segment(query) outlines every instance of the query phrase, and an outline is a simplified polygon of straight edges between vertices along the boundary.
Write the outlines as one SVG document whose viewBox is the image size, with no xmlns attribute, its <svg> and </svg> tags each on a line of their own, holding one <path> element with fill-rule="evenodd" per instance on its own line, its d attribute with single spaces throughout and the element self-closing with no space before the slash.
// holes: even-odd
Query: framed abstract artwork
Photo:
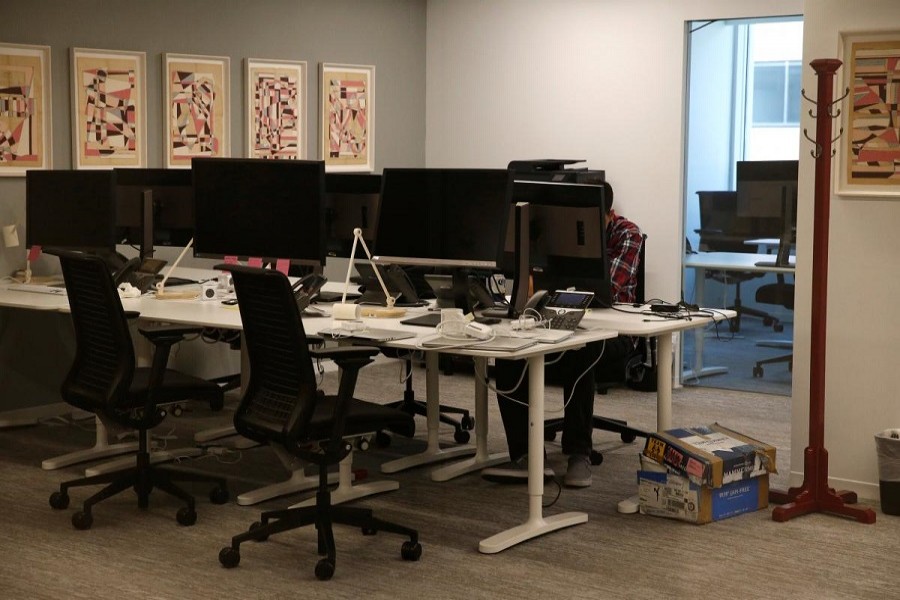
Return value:
<svg viewBox="0 0 900 600">
<path fill-rule="evenodd" d="M 867 33 L 847 32 L 841 34 L 841 55 L 843 62 L 843 87 L 834 97 L 839 98 L 849 89 L 847 100 L 842 106 L 843 124 L 843 135 L 837 144 L 838 164 L 835 175 L 836 193 L 842 195 L 900 197 L 900 31 Z"/>
<path fill-rule="evenodd" d="M 162 55 L 163 75 L 164 163 L 166 168 L 189 168 L 193 157 L 230 157 L 230 59 L 226 57 L 168 54 Z"/>
<path fill-rule="evenodd" d="M 307 132 L 307 63 L 277 60 L 266 60 L 247 58 L 245 62 L 246 111 L 247 133 L 247 156 L 251 158 L 290 159 L 302 159 L 306 157 Z"/>
<path fill-rule="evenodd" d="M 146 77 L 146 55 L 142 52 L 72 48 L 71 54 L 72 64 L 71 76 L 72 92 L 73 163 L 76 169 L 98 169 L 118 167 L 146 167 L 147 130 Z"/>
<path fill-rule="evenodd" d="M 325 162 L 326 171 L 374 171 L 374 137 L 373 98 L 375 66 L 368 66 L 321 63 L 319 72 L 320 118 L 320 156 Z"/>
<path fill-rule="evenodd" d="M 23 176 L 28 169 L 50 169 L 52 161 L 51 113 L 51 56 L 49 47 L 0 43 L 0 176 Z"/>
</svg>

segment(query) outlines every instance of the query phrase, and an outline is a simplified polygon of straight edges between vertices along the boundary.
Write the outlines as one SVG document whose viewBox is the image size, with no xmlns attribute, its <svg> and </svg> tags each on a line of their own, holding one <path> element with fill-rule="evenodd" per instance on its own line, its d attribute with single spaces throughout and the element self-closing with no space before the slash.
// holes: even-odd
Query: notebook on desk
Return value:
<svg viewBox="0 0 900 600">
<path fill-rule="evenodd" d="M 405 339 L 416 337 L 415 333 L 403 331 L 373 328 L 368 328 L 356 331 L 352 331 L 341 328 L 327 328 L 319 331 L 319 335 L 329 336 L 336 338 L 349 338 L 369 341 L 380 343 Z"/>
</svg>

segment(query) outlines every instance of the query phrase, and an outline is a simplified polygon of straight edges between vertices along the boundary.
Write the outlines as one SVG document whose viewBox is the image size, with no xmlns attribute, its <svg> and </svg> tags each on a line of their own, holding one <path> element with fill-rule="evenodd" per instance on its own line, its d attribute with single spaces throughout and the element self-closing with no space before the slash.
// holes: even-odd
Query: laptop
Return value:
<svg viewBox="0 0 900 600">
<path fill-rule="evenodd" d="M 427 348 L 440 348 L 445 347 L 475 349 L 480 349 L 492 351 L 507 351 L 511 352 L 519 350 L 535 345 L 538 340 L 516 337 L 497 336 L 488 341 L 483 341 L 473 338 L 466 340 L 442 336 L 430 337 L 422 341 L 422 347 Z"/>
<path fill-rule="evenodd" d="M 373 328 L 367 328 L 355 331 L 351 331 L 340 328 L 327 328 L 319 331 L 319 335 L 324 335 L 331 336 L 335 338 L 351 338 L 357 340 L 364 340 L 379 343 L 406 339 L 416 337 L 416 333 L 404 331 Z"/>
</svg>

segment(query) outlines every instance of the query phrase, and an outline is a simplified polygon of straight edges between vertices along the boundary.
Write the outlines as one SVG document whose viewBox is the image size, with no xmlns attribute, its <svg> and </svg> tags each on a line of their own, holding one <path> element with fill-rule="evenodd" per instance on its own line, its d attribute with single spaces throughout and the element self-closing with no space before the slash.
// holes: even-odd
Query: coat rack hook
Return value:
<svg viewBox="0 0 900 600">
<path fill-rule="evenodd" d="M 810 137 L 806 128 L 804 128 L 803 131 L 803 136 L 809 141 L 814 144 L 818 145 L 816 140 Z"/>
<path fill-rule="evenodd" d="M 817 102 L 805 94 L 805 89 L 801 89 L 801 96 L 806 100 L 812 104 L 814 105 L 818 103 Z"/>
<path fill-rule="evenodd" d="M 844 131 L 842 126 L 841 128 L 840 126 L 837 136 L 835 137 L 831 140 L 831 144 L 832 144 L 836 141 L 842 136 Z"/>
</svg>

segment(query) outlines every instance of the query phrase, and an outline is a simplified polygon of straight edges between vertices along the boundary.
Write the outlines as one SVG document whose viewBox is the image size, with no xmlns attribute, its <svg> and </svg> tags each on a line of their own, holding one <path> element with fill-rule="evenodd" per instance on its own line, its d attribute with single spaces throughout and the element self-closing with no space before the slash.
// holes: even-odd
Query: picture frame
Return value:
<svg viewBox="0 0 900 600">
<path fill-rule="evenodd" d="M 837 165 L 835 172 L 835 193 L 839 195 L 893 198 L 900 198 L 900 125 L 892 122 L 892 110 L 896 113 L 896 105 L 900 100 L 900 67 L 891 67 L 900 56 L 900 30 L 868 32 L 841 32 L 839 55 L 843 61 L 841 87 L 835 97 L 839 98 L 849 92 L 841 108 L 843 131 L 836 145 Z"/>
<path fill-rule="evenodd" d="M 320 63 L 319 74 L 319 157 L 324 160 L 326 172 L 374 172 L 374 89 L 375 67 L 371 65 L 354 65 L 331 63 Z"/>
<path fill-rule="evenodd" d="M 189 168 L 193 157 L 230 157 L 230 57 L 164 53 L 162 57 L 163 107 L 164 134 L 163 139 L 164 164 L 166 168 Z"/>
<path fill-rule="evenodd" d="M 106 169 L 118 167 L 146 167 L 147 145 L 146 56 L 145 52 L 76 48 L 71 48 L 71 73 L 73 164 L 75 169 Z"/>
<path fill-rule="evenodd" d="M 305 159 L 307 154 L 307 63 L 303 61 L 275 60 L 247 58 L 244 62 L 244 73 L 246 102 L 245 106 L 247 157 L 252 158 L 283 159 Z"/>
<path fill-rule="evenodd" d="M 24 176 L 28 169 L 48 169 L 52 167 L 51 102 L 52 97 L 51 82 L 51 51 L 49 46 L 0 43 L 0 89 L 6 89 L 3 99 L 5 106 L 0 112 L 0 176 Z"/>
</svg>

